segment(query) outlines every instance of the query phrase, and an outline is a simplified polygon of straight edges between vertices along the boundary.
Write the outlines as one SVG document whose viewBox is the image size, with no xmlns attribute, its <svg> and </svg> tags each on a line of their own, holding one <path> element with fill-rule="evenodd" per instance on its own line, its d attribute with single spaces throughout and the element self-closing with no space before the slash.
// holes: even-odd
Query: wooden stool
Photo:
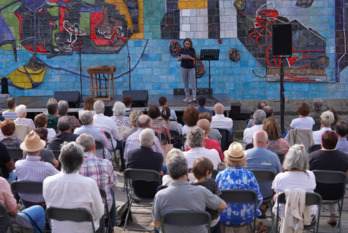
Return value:
<svg viewBox="0 0 348 233">
<path fill-rule="evenodd" d="M 93 96 L 94 99 L 99 100 L 110 100 L 115 97 L 114 96 L 114 85 L 113 81 L 114 73 L 117 69 L 116 66 L 92 66 L 87 69 L 87 73 L 90 74 L 90 96 Z M 102 93 L 105 92 L 105 94 Z"/>
</svg>

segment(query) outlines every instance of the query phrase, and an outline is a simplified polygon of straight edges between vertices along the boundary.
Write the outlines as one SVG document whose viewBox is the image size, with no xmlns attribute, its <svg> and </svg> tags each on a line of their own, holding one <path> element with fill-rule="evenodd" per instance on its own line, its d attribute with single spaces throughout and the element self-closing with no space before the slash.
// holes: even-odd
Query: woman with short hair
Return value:
<svg viewBox="0 0 348 233">
<path fill-rule="evenodd" d="M 295 119 L 293 119 L 290 125 L 291 129 L 303 129 L 312 130 L 313 126 L 315 123 L 314 119 L 313 118 L 308 116 L 309 114 L 309 105 L 306 103 L 303 102 L 299 104 L 298 109 L 299 117 Z"/>
<path fill-rule="evenodd" d="M 21 141 L 19 138 L 15 138 L 14 136 L 15 130 L 15 123 L 11 120 L 7 119 L 2 122 L 0 126 L 2 134 L 3 134 L 3 138 L 1 141 L 6 147 L 8 149 L 16 148 L 20 148 Z"/>
<path fill-rule="evenodd" d="M 34 131 L 35 127 L 33 120 L 29 118 L 26 118 L 27 114 L 27 109 L 25 105 L 21 104 L 15 108 L 15 111 L 18 116 L 18 118 L 14 120 L 14 123 L 17 125 L 26 125 L 30 126 Z"/>
<path fill-rule="evenodd" d="M 182 129 L 182 134 L 185 135 L 195 126 L 196 126 L 198 119 L 199 113 L 197 109 L 195 107 L 191 106 L 185 110 L 183 114 L 183 118 L 182 119 L 185 124 Z"/>
<path fill-rule="evenodd" d="M 113 108 L 113 114 L 112 118 L 115 122 L 118 128 L 119 127 L 127 127 L 131 128 L 132 126 L 129 120 L 129 117 L 124 115 L 126 114 L 126 108 L 125 104 L 119 101 L 118 101 L 114 103 Z"/>
<path fill-rule="evenodd" d="M 282 138 L 281 138 L 279 125 L 277 120 L 273 118 L 266 118 L 266 119 L 263 126 L 263 130 L 267 133 L 268 137 L 268 143 L 266 146 L 267 149 L 277 154 L 285 154 L 289 151 L 290 146 L 289 142 Z"/>
</svg>

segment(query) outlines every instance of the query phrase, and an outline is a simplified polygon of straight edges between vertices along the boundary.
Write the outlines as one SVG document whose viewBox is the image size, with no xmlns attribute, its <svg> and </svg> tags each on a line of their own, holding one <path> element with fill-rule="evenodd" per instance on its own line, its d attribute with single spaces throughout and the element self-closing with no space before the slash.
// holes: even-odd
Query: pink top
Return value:
<svg viewBox="0 0 348 233">
<path fill-rule="evenodd" d="M 289 142 L 282 138 L 281 138 L 277 140 L 270 140 L 267 145 L 266 148 L 277 154 L 286 154 L 288 151 L 290 147 L 290 146 Z"/>
<path fill-rule="evenodd" d="M 10 186 L 6 179 L 5 179 L 2 177 L 0 177 L 0 203 L 4 205 L 7 208 L 8 212 L 14 211 L 16 209 L 17 205 L 16 201 L 12 194 Z"/>
<path fill-rule="evenodd" d="M 155 120 L 151 119 L 151 128 L 156 132 L 165 133 L 166 137 L 167 137 L 167 141 L 170 143 L 171 136 L 170 133 L 168 126 L 164 120 L 160 120 L 156 119 Z"/>
</svg>

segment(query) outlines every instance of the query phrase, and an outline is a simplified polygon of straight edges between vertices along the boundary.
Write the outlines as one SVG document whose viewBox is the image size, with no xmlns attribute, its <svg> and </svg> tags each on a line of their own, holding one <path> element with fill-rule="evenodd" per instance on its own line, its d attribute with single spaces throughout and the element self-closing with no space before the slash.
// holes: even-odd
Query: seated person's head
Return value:
<svg viewBox="0 0 348 233">
<path fill-rule="evenodd" d="M 186 125 L 190 127 L 195 126 L 198 120 L 198 116 L 199 114 L 198 110 L 194 107 L 190 107 L 186 109 L 183 114 L 183 121 L 185 124 Z"/>
<path fill-rule="evenodd" d="M 83 110 L 87 110 L 91 111 L 93 110 L 93 106 L 94 102 L 95 102 L 93 97 L 87 97 L 84 103 Z"/>
<path fill-rule="evenodd" d="M 121 116 L 125 115 L 126 111 L 126 106 L 124 105 L 125 104 L 119 101 L 116 101 L 113 106 L 113 114 L 116 116 Z"/>
<path fill-rule="evenodd" d="M 269 140 L 277 140 L 281 138 L 280 132 L 279 125 L 277 120 L 273 118 L 267 118 L 264 123 L 263 128 L 263 130 L 267 133 Z"/>
<path fill-rule="evenodd" d="M 303 144 L 296 144 L 292 146 L 291 146 L 285 157 L 284 161 L 283 166 L 284 169 L 290 171 L 292 170 L 303 171 L 309 170 L 309 163 L 308 154 Z"/>
<path fill-rule="evenodd" d="M 15 124 L 12 120 L 6 119 L 8 120 L 5 120 L 1 123 L 0 127 L 3 135 L 8 137 L 13 135 L 15 131 Z"/>
<path fill-rule="evenodd" d="M 196 126 L 189 131 L 186 136 L 186 142 L 189 147 L 192 148 L 204 147 L 205 145 L 205 143 L 203 139 L 204 133 L 204 131 L 200 128 Z"/>
<path fill-rule="evenodd" d="M 264 124 L 265 118 L 266 120 L 266 115 L 265 111 L 259 109 L 255 111 L 253 115 L 253 120 L 255 125 L 259 125 Z"/>
<path fill-rule="evenodd" d="M 149 116 L 144 114 L 142 115 L 140 115 L 139 118 L 138 118 L 136 123 L 138 128 L 149 128 L 150 126 L 150 121 L 151 121 Z"/>
<path fill-rule="evenodd" d="M 224 158 L 226 165 L 226 166 L 233 167 L 245 167 L 246 165 L 246 159 L 247 153 L 248 152 L 244 151 L 243 147 L 240 143 L 236 142 L 232 142 L 234 143 L 231 143 L 228 149 L 229 150 L 224 151 Z"/>
<path fill-rule="evenodd" d="M 40 137 L 34 130 L 27 135 L 26 136 L 24 140 L 20 145 L 20 148 L 24 151 L 30 156 L 39 156 L 42 149 L 45 147 L 46 143 L 44 140 L 40 139 Z"/>
<path fill-rule="evenodd" d="M 322 144 L 321 142 L 322 148 L 329 150 L 334 150 L 336 146 L 338 140 L 338 136 L 336 132 L 334 131 L 325 131 L 322 136 Z"/>
<path fill-rule="evenodd" d="M 341 137 L 346 137 L 348 134 L 348 124 L 346 122 L 342 121 L 338 121 L 336 125 L 336 130 L 337 134 Z"/>
<path fill-rule="evenodd" d="M 220 103 L 216 103 L 214 106 L 214 110 L 215 114 L 223 114 L 224 112 L 224 108 L 222 104 Z"/>
<path fill-rule="evenodd" d="M 313 100 L 313 109 L 316 111 L 321 111 L 322 107 L 323 107 L 323 103 L 322 99 L 318 98 L 317 98 Z"/>
<path fill-rule="evenodd" d="M 155 135 L 153 130 L 149 128 L 147 128 L 142 131 L 139 136 L 139 142 L 141 146 L 142 147 L 151 148 L 155 143 Z"/>
<path fill-rule="evenodd" d="M 301 102 L 303 103 L 300 103 L 298 107 L 298 111 L 299 115 L 304 116 L 308 116 L 309 112 L 309 105 L 307 103 Z"/>
<path fill-rule="evenodd" d="M 212 118 L 211 114 L 207 112 L 202 112 L 204 113 L 199 113 L 199 118 L 198 116 L 199 121 L 201 119 L 206 119 L 211 123 L 212 122 Z"/>
<path fill-rule="evenodd" d="M 201 128 L 204 132 L 204 135 L 207 136 L 209 134 L 210 130 L 210 122 L 206 119 L 200 119 L 199 121 L 198 119 L 197 126 L 197 127 Z"/>
<path fill-rule="evenodd" d="M 326 111 L 321 114 L 321 119 L 323 126 L 329 128 L 327 127 L 331 127 L 331 125 L 332 125 L 334 121 L 334 117 L 333 113 L 329 111 Z"/>
<path fill-rule="evenodd" d="M 268 118 L 272 116 L 273 116 L 273 110 L 271 106 L 266 106 L 263 108 L 263 112 L 264 110 L 266 114 L 266 118 Z"/>
<path fill-rule="evenodd" d="M 72 124 L 71 119 L 67 116 L 63 116 L 58 119 L 57 128 L 59 131 L 60 132 L 71 132 Z"/>
<path fill-rule="evenodd" d="M 328 106 L 325 110 L 326 111 L 327 110 L 332 112 L 334 116 L 334 120 L 333 125 L 336 125 L 337 121 L 338 123 L 339 117 L 337 113 L 333 107 Z"/>
<path fill-rule="evenodd" d="M 202 108 L 206 103 L 206 97 L 204 96 L 200 96 L 198 99 L 198 103 Z"/>
<path fill-rule="evenodd" d="M 151 106 L 148 111 L 148 116 L 153 119 L 157 119 L 160 115 L 161 114 L 159 108 L 156 106 Z"/>
<path fill-rule="evenodd" d="M 58 114 L 59 116 L 63 116 L 67 114 L 68 112 L 69 107 L 68 102 L 64 100 L 60 100 L 58 103 Z"/>
<path fill-rule="evenodd" d="M 41 139 L 45 141 L 47 141 L 48 131 L 46 128 L 38 128 L 34 130 L 39 136 L 40 138 Z"/>
<path fill-rule="evenodd" d="M 253 136 L 252 141 L 255 148 L 257 146 L 261 147 L 265 147 L 267 145 L 268 141 L 268 137 L 267 133 L 263 130 L 259 130 L 255 132 Z"/>
<path fill-rule="evenodd" d="M 79 170 L 84 161 L 83 154 L 83 148 L 79 144 L 75 142 L 71 142 L 67 143 L 65 142 L 60 151 L 59 160 L 61 164 L 62 168 L 62 170 L 68 174 L 74 173 Z"/>
<path fill-rule="evenodd" d="M 93 121 L 93 115 L 91 111 L 83 111 L 80 116 L 80 120 L 82 125 L 92 125 Z"/>
<path fill-rule="evenodd" d="M 167 98 L 163 96 L 162 95 L 159 99 L 159 104 L 161 107 L 165 107 L 167 104 Z"/>
<path fill-rule="evenodd" d="M 166 163 L 168 171 L 169 174 L 171 178 L 175 180 L 183 177 L 187 174 L 188 170 L 188 166 L 187 161 L 182 151 L 178 149 L 173 149 L 169 151 L 166 158 Z"/>
<path fill-rule="evenodd" d="M 22 118 L 27 116 L 27 109 L 25 105 L 22 104 L 18 106 L 15 108 L 15 111 L 18 117 Z"/>
<path fill-rule="evenodd" d="M 161 115 L 164 120 L 168 121 L 171 115 L 170 108 L 168 107 L 163 107 Z"/>
<path fill-rule="evenodd" d="M 140 116 L 144 114 L 139 110 L 135 109 L 131 112 L 131 113 L 129 117 L 130 124 L 134 127 L 137 127 L 137 121 Z"/>
<path fill-rule="evenodd" d="M 262 109 L 266 106 L 268 105 L 264 102 L 258 102 L 257 107 L 257 109 L 263 110 Z"/>
<path fill-rule="evenodd" d="M 202 178 L 210 177 L 213 171 L 213 164 L 210 159 L 204 157 L 200 157 L 200 158 L 195 159 L 193 166 L 192 171 L 196 179 L 198 180 Z"/>
<path fill-rule="evenodd" d="M 41 114 L 36 115 L 34 119 L 34 123 L 37 128 L 41 128 L 41 127 L 45 128 L 46 127 L 48 122 L 48 118 L 45 114 L 41 113 Z"/>
<path fill-rule="evenodd" d="M 6 104 L 8 108 L 9 109 L 13 110 L 16 106 L 16 102 L 14 98 L 8 98 L 6 102 Z"/>
<path fill-rule="evenodd" d="M 105 105 L 103 101 L 102 100 L 98 100 L 94 102 L 93 107 L 93 108 L 97 115 L 98 114 L 105 112 L 104 111 Z"/>
<path fill-rule="evenodd" d="M 125 96 L 124 98 L 123 96 L 123 101 L 122 101 L 128 109 L 129 108 L 130 108 L 132 104 L 132 102 L 133 100 L 131 96 Z"/>
<path fill-rule="evenodd" d="M 47 110 L 49 115 L 53 115 L 57 114 L 58 110 L 58 103 L 56 99 L 54 98 L 50 98 L 47 103 L 46 108 L 47 106 Z"/>
<path fill-rule="evenodd" d="M 95 152 L 95 142 L 94 138 L 91 135 L 84 133 L 77 137 L 76 142 L 84 148 L 84 152 Z"/>
</svg>

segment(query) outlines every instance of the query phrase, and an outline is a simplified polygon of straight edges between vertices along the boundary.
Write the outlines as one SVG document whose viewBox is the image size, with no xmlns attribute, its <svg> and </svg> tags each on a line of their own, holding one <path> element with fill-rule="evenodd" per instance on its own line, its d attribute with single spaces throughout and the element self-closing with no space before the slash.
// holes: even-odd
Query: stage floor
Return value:
<svg viewBox="0 0 348 233">
<path fill-rule="evenodd" d="M 48 100 L 54 96 L 21 96 L 16 99 L 17 105 L 22 104 L 26 105 L 27 109 L 27 112 L 36 113 L 42 112 L 46 110 L 46 105 Z M 182 101 L 186 96 L 180 95 L 165 95 L 167 99 L 168 103 L 168 107 L 176 111 L 180 112 L 185 110 L 186 108 L 191 106 L 198 107 L 198 104 L 193 102 L 191 103 L 186 103 Z M 228 94 L 216 94 L 212 96 L 225 106 L 225 111 L 229 112 L 231 108 L 230 100 Z M 147 111 L 150 106 L 154 105 L 158 106 L 158 99 L 163 95 L 150 95 L 148 101 L 147 107 L 134 107 L 142 111 Z M 104 101 L 106 107 L 109 111 L 108 112 L 112 109 L 114 102 L 118 101 L 122 101 L 122 96 L 118 95 L 113 99 L 109 101 Z M 89 96 L 83 96 L 82 101 L 79 108 L 69 108 L 69 112 L 77 112 L 83 108 L 83 101 Z M 206 108 L 212 109 L 215 103 L 211 100 L 207 99 Z M 7 109 L 6 103 L 1 103 L 0 108 L 2 108 L 2 111 Z"/>
</svg>

